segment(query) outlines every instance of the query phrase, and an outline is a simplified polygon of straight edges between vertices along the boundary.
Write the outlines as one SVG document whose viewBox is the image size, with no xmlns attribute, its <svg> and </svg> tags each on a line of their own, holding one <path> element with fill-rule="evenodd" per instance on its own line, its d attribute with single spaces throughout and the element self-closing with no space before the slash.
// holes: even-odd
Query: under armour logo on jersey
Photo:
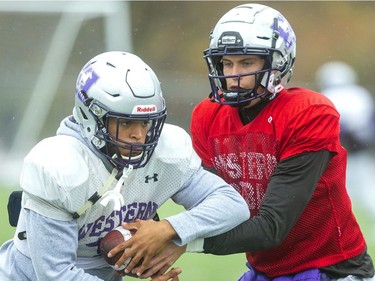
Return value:
<svg viewBox="0 0 375 281">
<path fill-rule="evenodd" d="M 273 119 L 272 116 L 270 116 L 267 121 L 269 122 L 267 123 L 271 123 Z"/>
<path fill-rule="evenodd" d="M 149 182 L 152 178 L 154 182 L 157 182 L 158 180 L 158 174 L 154 173 L 154 175 L 152 176 L 146 176 L 145 179 L 145 183 L 149 183 Z"/>
</svg>

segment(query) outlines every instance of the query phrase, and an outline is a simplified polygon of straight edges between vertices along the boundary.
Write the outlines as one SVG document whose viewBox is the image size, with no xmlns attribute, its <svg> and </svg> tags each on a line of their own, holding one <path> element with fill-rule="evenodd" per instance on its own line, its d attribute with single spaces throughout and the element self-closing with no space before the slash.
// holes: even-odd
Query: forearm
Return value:
<svg viewBox="0 0 375 281">
<path fill-rule="evenodd" d="M 246 203 L 242 197 L 232 187 L 228 185 L 217 176 L 201 169 L 189 183 L 188 188 L 186 188 L 174 197 L 175 202 L 184 206 L 188 210 L 167 218 L 177 233 L 179 238 L 174 240 L 178 245 L 183 245 L 195 239 L 202 237 L 208 237 L 222 233 L 227 231 L 249 218 L 250 214 Z"/>
<path fill-rule="evenodd" d="M 222 255 L 244 252 L 250 252 L 268 249 L 279 245 L 288 234 L 302 213 L 309 201 L 313 193 L 320 178 L 329 162 L 331 155 L 328 151 L 320 151 L 318 152 L 306 153 L 295 156 L 280 162 L 272 176 L 265 195 L 264 200 L 258 214 L 230 231 L 217 236 L 205 239 L 204 246 L 204 252 L 213 254 Z"/>
</svg>

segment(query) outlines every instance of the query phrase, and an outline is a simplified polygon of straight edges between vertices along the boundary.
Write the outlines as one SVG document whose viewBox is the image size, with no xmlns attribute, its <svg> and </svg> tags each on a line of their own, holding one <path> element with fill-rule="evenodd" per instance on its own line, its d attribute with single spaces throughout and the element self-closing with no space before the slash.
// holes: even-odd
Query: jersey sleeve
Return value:
<svg viewBox="0 0 375 281">
<path fill-rule="evenodd" d="M 72 196 L 74 191 L 85 185 L 89 177 L 89 172 L 88 167 L 83 155 L 81 146 L 73 144 L 68 136 L 60 137 L 47 138 L 35 146 L 25 158 L 21 175 L 20 182 L 22 188 L 25 192 L 24 207 L 50 218 L 67 221 L 72 219 L 71 214 L 84 204 L 85 196 Z M 75 198 L 75 201 L 70 199 Z"/>
<path fill-rule="evenodd" d="M 214 166 L 213 165 L 209 155 L 207 147 L 208 142 L 207 139 L 208 129 L 206 124 L 210 117 L 206 116 L 208 112 L 205 109 L 206 101 L 203 101 L 195 107 L 192 113 L 192 118 L 190 128 L 192 139 L 193 147 L 201 159 L 203 164 L 208 167 Z"/>
<path fill-rule="evenodd" d="M 280 160 L 305 152 L 310 152 L 323 150 L 327 150 L 334 153 L 337 153 L 341 147 L 339 139 L 339 134 L 340 130 L 339 123 L 339 114 L 333 107 L 325 104 L 319 104 L 310 106 L 296 114 L 287 124 L 280 133 L 280 146 Z"/>
<path fill-rule="evenodd" d="M 187 210 L 180 213 L 166 218 L 176 231 L 179 237 L 173 241 L 179 245 L 183 245 L 196 239 L 210 237 L 228 231 L 249 218 L 250 214 L 248 207 L 245 201 L 236 190 L 219 177 L 199 167 L 196 171 L 172 199 L 178 204 L 183 206 Z"/>
</svg>

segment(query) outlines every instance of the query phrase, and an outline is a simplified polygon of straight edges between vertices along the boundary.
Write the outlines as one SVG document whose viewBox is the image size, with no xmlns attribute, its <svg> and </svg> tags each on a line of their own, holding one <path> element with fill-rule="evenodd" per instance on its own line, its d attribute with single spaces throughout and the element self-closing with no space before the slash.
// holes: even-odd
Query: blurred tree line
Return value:
<svg viewBox="0 0 375 281">
<path fill-rule="evenodd" d="M 207 68 L 203 59 L 203 51 L 208 45 L 208 35 L 217 21 L 226 11 L 235 6 L 247 2 L 231 1 L 130 1 L 129 6 L 133 52 L 140 56 L 154 69 L 162 83 L 163 91 L 169 107 L 169 122 L 178 124 L 188 130 L 191 110 L 198 101 L 206 97 L 209 92 L 207 76 Z M 375 86 L 371 75 L 375 54 L 372 49 L 375 36 L 375 18 L 373 14 L 375 2 L 353 1 L 257 1 L 279 10 L 290 22 L 297 36 L 297 55 L 294 73 L 290 85 L 308 87 L 316 90 L 315 73 L 319 66 L 328 60 L 342 60 L 353 66 L 358 72 L 360 83 L 375 93 Z M 2 56 L 1 80 L 0 127 L 2 133 L 0 139 L 0 148 L 7 149 L 12 142 L 40 70 L 51 40 L 61 15 L 44 13 L 32 13 L 0 12 L 0 34 L 2 38 L 0 49 Z M 100 17 L 93 17 L 84 21 L 71 53 L 61 81 L 56 87 L 57 91 L 52 108 L 35 107 L 35 111 L 44 110 L 48 111 L 48 121 L 43 128 L 40 139 L 54 134 L 61 119 L 65 116 L 71 114 L 74 97 L 75 80 L 81 68 L 91 57 L 106 50 L 104 19 Z M 118 36 L 123 36 L 121 25 L 114 31 Z M 35 1 L 35 5 L 45 5 L 43 1 L 39 2 Z M 55 65 L 51 72 L 63 66 Z M 93 0 L 92 5 L 98 2 Z"/>
<path fill-rule="evenodd" d="M 375 17 L 371 14 L 375 9 L 375 2 L 369 1 L 258 1 L 258 3 L 270 6 L 280 11 L 288 20 L 292 26 L 297 36 L 297 55 L 295 71 L 293 80 L 297 83 L 314 83 L 315 77 L 315 70 L 324 62 L 330 60 L 342 60 L 351 64 L 359 73 L 362 82 L 369 85 L 373 83 L 371 75 L 371 67 L 374 61 L 373 43 L 375 38 Z M 132 3 L 132 24 L 135 50 L 149 61 L 161 68 L 179 72 L 199 73 L 206 76 L 206 68 L 202 56 L 202 52 L 208 45 L 208 36 L 210 31 L 221 16 L 232 7 L 248 2 L 230 1 L 180 1 L 176 2 L 170 1 L 141 1 Z"/>
</svg>

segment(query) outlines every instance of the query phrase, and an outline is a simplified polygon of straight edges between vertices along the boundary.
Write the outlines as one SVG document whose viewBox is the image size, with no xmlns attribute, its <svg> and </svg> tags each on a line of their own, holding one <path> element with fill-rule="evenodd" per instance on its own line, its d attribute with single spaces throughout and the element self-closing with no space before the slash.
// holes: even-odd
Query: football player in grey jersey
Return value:
<svg viewBox="0 0 375 281">
<path fill-rule="evenodd" d="M 181 247 L 181 253 L 203 247 L 203 238 L 226 232 L 250 217 L 246 203 L 236 191 L 217 176 L 202 169 L 200 160 L 193 149 L 189 135 L 182 128 L 165 123 L 167 112 L 159 81 L 153 70 L 138 57 L 127 52 L 105 52 L 91 59 L 82 69 L 77 79 L 75 104 L 72 115 L 62 120 L 56 135 L 42 140 L 25 157 L 20 182 L 23 191 L 21 209 L 14 238 L 4 243 L 0 249 L 0 281 L 13 280 L 106 280 L 117 281 L 122 279 L 103 258 L 99 250 L 100 240 L 110 231 L 123 223 L 140 220 L 148 222 L 138 228 L 131 240 L 130 251 L 135 262 L 143 259 L 144 267 L 156 255 L 173 243 Z M 158 208 L 170 198 L 176 203 L 185 207 L 185 211 L 158 221 L 151 220 L 157 213 Z M 166 280 L 174 275 L 163 275 L 169 265 L 163 264 L 156 280 Z"/>
</svg>

